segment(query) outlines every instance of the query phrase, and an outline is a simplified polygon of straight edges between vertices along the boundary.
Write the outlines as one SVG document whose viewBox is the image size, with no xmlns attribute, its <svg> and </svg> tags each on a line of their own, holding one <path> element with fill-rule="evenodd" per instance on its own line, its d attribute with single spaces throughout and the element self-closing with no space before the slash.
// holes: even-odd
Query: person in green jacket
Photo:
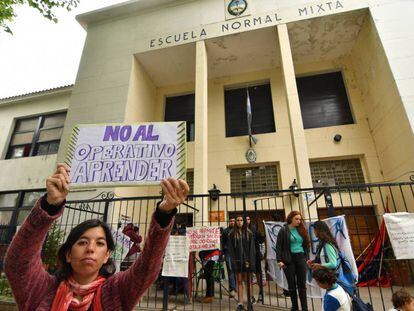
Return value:
<svg viewBox="0 0 414 311">
<path fill-rule="evenodd" d="M 322 221 L 316 221 L 313 226 L 315 235 L 319 240 L 319 244 L 317 250 L 315 259 L 307 262 L 309 267 L 313 270 L 318 268 L 323 267 L 327 268 L 331 270 L 336 270 L 338 265 L 339 253 L 339 248 L 336 241 L 331 232 L 326 222 Z"/>
</svg>

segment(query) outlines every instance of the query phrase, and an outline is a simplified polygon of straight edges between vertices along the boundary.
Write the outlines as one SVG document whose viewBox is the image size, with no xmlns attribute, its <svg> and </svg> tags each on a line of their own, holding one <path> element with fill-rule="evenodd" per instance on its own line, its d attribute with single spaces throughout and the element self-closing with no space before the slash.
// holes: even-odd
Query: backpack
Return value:
<svg viewBox="0 0 414 311">
<path fill-rule="evenodd" d="M 336 268 L 338 285 L 340 282 L 342 286 L 349 293 L 354 294 L 356 288 L 357 278 L 355 274 L 353 273 L 351 264 L 342 251 L 335 248 L 338 254 L 337 259 L 337 263 Z M 326 242 L 325 243 L 321 243 L 318 247 L 316 256 L 314 261 L 319 263 L 321 262 L 320 258 L 322 250 L 325 246 Z M 325 261 L 328 262 L 327 256 L 325 251 Z"/>
<path fill-rule="evenodd" d="M 341 281 L 337 281 L 337 284 L 341 286 L 347 293 L 350 296 L 351 300 L 352 311 L 375 311 L 370 303 L 366 303 L 359 297 L 355 294 L 347 289 L 348 288 L 347 284 L 342 283 Z"/>
</svg>

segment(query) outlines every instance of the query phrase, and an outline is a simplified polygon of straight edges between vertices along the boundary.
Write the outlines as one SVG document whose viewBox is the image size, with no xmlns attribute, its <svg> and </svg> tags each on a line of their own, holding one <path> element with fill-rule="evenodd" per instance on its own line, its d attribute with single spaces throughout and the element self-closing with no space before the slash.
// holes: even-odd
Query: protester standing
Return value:
<svg viewBox="0 0 414 311">
<path fill-rule="evenodd" d="M 256 270 L 255 264 L 256 258 L 255 243 L 253 233 L 247 228 L 243 227 L 244 222 L 242 216 L 236 216 L 236 224 L 229 236 L 229 248 L 232 266 L 232 268 L 236 275 L 237 281 L 238 305 L 236 310 L 243 310 L 243 279 L 244 279 L 246 286 L 250 286 L 250 274 Z M 251 299 L 246 294 L 246 298 Z"/>
<path fill-rule="evenodd" d="M 289 295 L 291 299 L 292 306 L 291 310 L 299 310 L 297 293 L 298 291 L 301 304 L 302 310 L 307 311 L 306 281 L 307 267 L 306 262 L 309 256 L 310 238 L 304 225 L 302 215 L 297 211 L 292 211 L 287 217 L 287 223 L 280 230 L 278 234 L 276 246 L 277 265 L 284 270 L 288 283 Z"/>
<path fill-rule="evenodd" d="M 234 228 L 235 224 L 235 218 L 230 218 L 229 221 L 229 226 L 223 230 L 221 238 L 222 249 L 225 259 L 229 283 L 229 289 L 230 297 L 234 297 L 235 295 L 236 288 L 235 275 L 231 265 L 231 260 L 228 245 L 229 236 L 232 229 Z"/>
</svg>

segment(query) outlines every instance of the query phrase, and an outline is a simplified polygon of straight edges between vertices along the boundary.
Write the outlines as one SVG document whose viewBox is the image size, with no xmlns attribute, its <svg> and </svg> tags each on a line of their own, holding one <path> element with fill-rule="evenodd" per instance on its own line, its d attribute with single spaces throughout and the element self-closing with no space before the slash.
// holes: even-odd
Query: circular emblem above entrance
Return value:
<svg viewBox="0 0 414 311">
<path fill-rule="evenodd" d="M 256 163 L 257 157 L 256 151 L 252 148 L 249 148 L 246 152 L 246 156 L 245 154 L 246 160 L 250 163 Z"/>
<path fill-rule="evenodd" d="M 227 9 L 229 13 L 230 14 L 234 16 L 239 16 L 245 12 L 247 8 L 247 1 L 243 0 L 232 0 L 229 4 Z"/>
</svg>

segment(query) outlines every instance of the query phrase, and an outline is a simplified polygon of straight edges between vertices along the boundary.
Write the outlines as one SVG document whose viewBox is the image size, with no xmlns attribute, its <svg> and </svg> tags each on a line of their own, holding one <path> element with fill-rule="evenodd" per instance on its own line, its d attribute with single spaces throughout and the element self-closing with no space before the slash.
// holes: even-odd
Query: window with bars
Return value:
<svg viewBox="0 0 414 311">
<path fill-rule="evenodd" d="M 311 174 L 314 185 L 335 186 L 353 184 L 361 184 L 365 183 L 364 176 L 360 160 L 358 159 L 348 159 L 346 160 L 335 160 L 312 162 L 310 164 Z"/>
<path fill-rule="evenodd" d="M 192 171 L 187 171 L 186 175 L 186 179 L 187 183 L 188 184 L 190 189 L 189 194 L 189 195 L 193 195 L 194 193 L 194 172 Z M 192 198 L 188 198 L 191 200 L 192 200 Z"/>
<path fill-rule="evenodd" d="M 273 106 L 270 83 L 234 89 L 229 89 L 225 90 L 225 107 L 226 137 L 230 137 L 248 135 L 247 110 L 247 92 L 248 90 L 250 100 L 252 121 L 251 126 L 252 134 L 258 134 L 275 132 L 276 130 L 273 110 Z"/>
<path fill-rule="evenodd" d="M 6 157 L 8 159 L 35 156 L 39 155 L 56 154 L 58 150 L 66 116 L 66 112 L 58 113 L 20 119 L 17 120 Z"/>
<path fill-rule="evenodd" d="M 166 98 L 165 113 L 165 121 L 186 121 L 187 133 L 187 141 L 194 141 L 195 135 L 195 93 L 185 95 L 168 97 Z"/>
<path fill-rule="evenodd" d="M 277 165 L 267 165 L 265 166 L 260 166 L 240 168 L 234 168 L 230 169 L 231 189 L 231 193 L 251 192 L 260 191 L 271 191 L 279 189 L 278 169 Z"/>
</svg>

